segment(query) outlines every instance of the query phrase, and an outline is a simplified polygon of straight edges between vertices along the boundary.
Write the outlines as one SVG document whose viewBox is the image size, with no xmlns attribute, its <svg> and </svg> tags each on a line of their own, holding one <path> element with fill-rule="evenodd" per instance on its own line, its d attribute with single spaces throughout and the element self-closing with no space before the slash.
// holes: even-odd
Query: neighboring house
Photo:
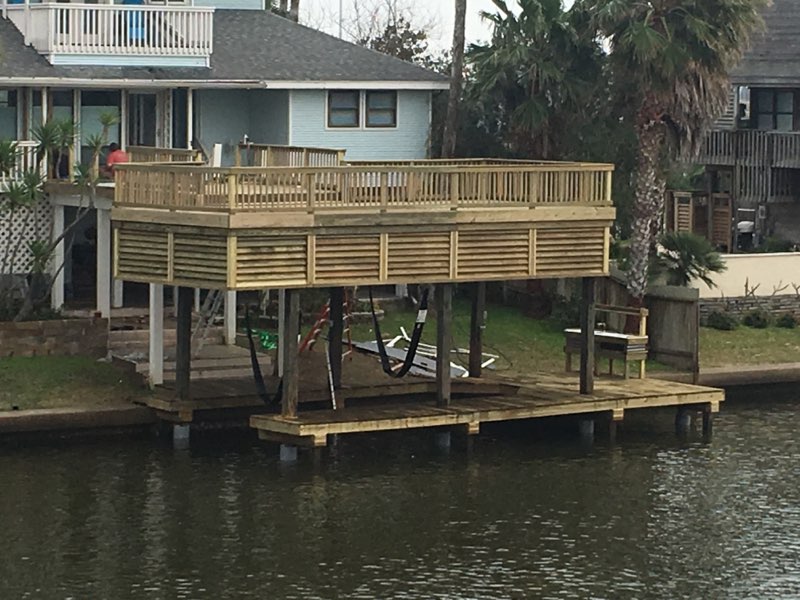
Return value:
<svg viewBox="0 0 800 600">
<path fill-rule="evenodd" d="M 800 31 L 800 4 L 792 0 L 775 0 L 765 13 L 766 31 L 756 37 L 753 45 L 731 77 L 733 86 L 729 110 L 708 137 L 698 161 L 707 167 L 707 189 L 702 195 L 678 195 L 671 207 L 670 225 L 678 229 L 691 229 L 708 235 L 720 248 L 728 251 L 762 243 L 766 237 L 776 237 L 795 243 L 800 242 L 800 47 L 796 44 Z"/>
<path fill-rule="evenodd" d="M 88 138 L 100 130 L 98 115 L 111 109 L 122 117 L 110 136 L 124 147 L 141 146 L 180 148 L 199 146 L 207 152 L 221 146 L 221 165 L 234 165 L 237 144 L 245 140 L 263 144 L 327 147 L 345 150 L 348 160 L 394 160 L 428 157 L 433 92 L 447 88 L 446 78 L 400 60 L 346 42 L 268 12 L 262 0 L 204 0 L 191 3 L 167 1 L 138 4 L 90 4 L 58 2 L 3 4 L 0 22 L 0 139 L 30 140 L 35 126 L 52 117 L 69 117 L 79 124 L 75 160 L 89 160 Z M 109 198 L 98 203 L 98 219 L 78 234 L 77 248 L 80 255 L 80 238 L 101 247 L 107 242 Z M 70 219 L 70 202 L 51 194 L 54 204 L 67 207 L 65 214 L 55 214 L 56 226 Z M 69 264 L 66 273 L 68 295 L 74 270 Z M 10 234 L 0 235 L 0 250 Z"/>
</svg>

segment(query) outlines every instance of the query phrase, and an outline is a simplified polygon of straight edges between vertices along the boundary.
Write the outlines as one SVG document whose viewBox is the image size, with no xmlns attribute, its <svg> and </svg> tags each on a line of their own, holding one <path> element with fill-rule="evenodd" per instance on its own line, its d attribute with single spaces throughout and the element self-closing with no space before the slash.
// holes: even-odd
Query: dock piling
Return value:
<svg viewBox="0 0 800 600">
<path fill-rule="evenodd" d="M 191 288 L 180 286 L 178 290 L 177 307 L 177 323 L 176 368 L 176 390 L 178 399 L 185 401 L 190 400 L 191 354 L 192 322 L 192 310 L 194 302 L 194 293 Z"/>
<path fill-rule="evenodd" d="M 485 325 L 486 282 L 477 282 L 472 285 L 472 299 L 469 354 L 469 376 L 475 378 L 480 378 L 482 374 L 483 348 L 483 342 L 482 338 Z"/>
<path fill-rule="evenodd" d="M 286 304 L 284 330 L 284 336 L 281 340 L 281 351 L 283 355 L 283 379 L 284 383 L 282 401 L 282 416 L 293 418 L 297 416 L 299 384 L 298 346 L 299 326 L 299 290 L 288 288 L 285 292 L 286 298 Z"/>
<path fill-rule="evenodd" d="M 451 383 L 450 360 L 452 345 L 452 284 L 438 284 L 435 293 L 437 316 L 437 347 L 436 370 L 437 404 L 440 408 L 450 406 L 451 398 Z"/>
<path fill-rule="evenodd" d="M 594 278 L 587 277 L 582 279 L 582 296 L 580 320 L 581 336 L 580 369 L 580 394 L 585 395 L 591 395 L 594 391 L 594 340 L 596 287 Z"/>
</svg>

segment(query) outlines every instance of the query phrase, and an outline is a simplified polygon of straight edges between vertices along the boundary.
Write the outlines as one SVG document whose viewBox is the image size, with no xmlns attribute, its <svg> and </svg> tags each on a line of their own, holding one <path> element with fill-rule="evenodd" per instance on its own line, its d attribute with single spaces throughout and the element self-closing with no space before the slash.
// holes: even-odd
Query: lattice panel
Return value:
<svg viewBox="0 0 800 600">
<path fill-rule="evenodd" d="M 380 279 L 380 235 L 364 235 L 362 236 L 317 236 L 315 248 L 315 279 L 317 283 L 356 283 L 369 282 L 373 283 Z"/>
<path fill-rule="evenodd" d="M 272 286 L 278 283 L 288 285 L 304 285 L 307 280 L 307 236 L 261 236 L 247 237 L 239 236 L 237 244 L 237 285 L 241 287 L 264 287 L 264 282 L 268 280 Z"/>
<path fill-rule="evenodd" d="M 12 218 L 0 203 L 0 270 L 5 274 L 20 274 L 28 272 L 32 257 L 28 249 L 29 242 L 39 239 L 49 239 L 51 235 L 52 209 L 47 201 L 43 201 L 33 208 L 21 209 Z M 12 264 L 12 255 L 16 255 Z"/>
<path fill-rule="evenodd" d="M 168 277 L 168 234 L 164 232 L 157 232 L 119 229 L 117 236 L 117 276 L 121 279 L 152 281 L 166 281 Z"/>
<path fill-rule="evenodd" d="M 457 269 L 457 278 L 463 280 L 471 280 L 525 277 L 529 275 L 530 267 L 530 232 L 527 228 L 513 230 L 477 231 L 460 232 L 458 236 Z"/>
<path fill-rule="evenodd" d="M 173 277 L 176 282 L 203 285 L 224 287 L 227 283 L 227 237 L 223 235 L 206 235 L 182 233 L 175 233 L 173 243 Z"/>
<path fill-rule="evenodd" d="M 439 232 L 435 233 L 403 234 L 389 234 L 388 239 L 388 278 L 394 280 L 413 281 L 418 278 L 441 278 L 448 279 L 450 274 L 450 263 L 451 241 L 449 232 Z"/>
<path fill-rule="evenodd" d="M 595 274 L 603 274 L 605 262 L 604 258 L 606 233 L 604 227 L 596 228 L 574 228 L 540 229 L 536 231 L 536 270 L 537 276 L 581 276 Z"/>
</svg>

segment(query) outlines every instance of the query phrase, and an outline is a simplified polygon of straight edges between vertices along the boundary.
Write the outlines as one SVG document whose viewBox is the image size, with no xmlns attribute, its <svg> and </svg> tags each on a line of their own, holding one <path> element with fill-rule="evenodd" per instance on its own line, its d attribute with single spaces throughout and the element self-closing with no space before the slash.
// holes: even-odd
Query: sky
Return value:
<svg viewBox="0 0 800 600">
<path fill-rule="evenodd" d="M 412 10 L 415 25 L 426 23 L 434 24 L 430 37 L 431 47 L 435 50 L 446 50 L 452 45 L 452 37 L 455 0 L 399 0 Z M 334 34 L 338 33 L 338 0 L 301 0 L 301 21 Z M 497 9 L 491 0 L 467 0 L 466 38 L 468 43 L 488 40 L 491 34 L 491 28 L 480 16 L 480 11 L 493 11 Z M 345 19 L 351 13 L 354 0 L 343 0 Z M 366 3 L 374 3 L 381 0 L 362 0 Z"/>
</svg>

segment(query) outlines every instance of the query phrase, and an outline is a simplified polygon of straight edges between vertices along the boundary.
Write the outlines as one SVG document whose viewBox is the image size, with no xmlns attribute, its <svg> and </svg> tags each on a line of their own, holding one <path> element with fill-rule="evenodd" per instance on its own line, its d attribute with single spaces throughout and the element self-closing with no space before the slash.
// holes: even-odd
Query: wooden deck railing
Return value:
<svg viewBox="0 0 800 600">
<path fill-rule="evenodd" d="M 258 144 L 248 143 L 238 145 L 236 153 L 236 166 L 265 167 L 331 167 L 343 165 L 345 150 L 327 148 Z"/>
<path fill-rule="evenodd" d="M 180 163 L 203 162 L 202 154 L 199 150 L 154 147 L 146 146 L 129 146 L 126 150 L 131 163 Z"/>
<path fill-rule="evenodd" d="M 37 168 L 37 150 L 39 146 L 36 141 L 23 140 L 16 142 L 16 159 L 14 164 L 10 171 L 6 173 L 0 173 L 0 190 L 6 189 L 7 185 L 12 181 L 19 181 L 24 172 Z"/>
<path fill-rule="evenodd" d="M 800 168 L 800 132 L 785 132 L 754 130 L 717 130 L 709 133 L 705 140 L 697 161 L 703 164 L 722 166 L 733 166 L 738 165 L 754 167 Z"/>
<path fill-rule="evenodd" d="M 520 208 L 553 205 L 611 206 L 611 184 L 613 165 L 593 164 L 548 163 L 481 166 L 415 166 L 345 167 L 201 168 L 189 165 L 154 165 L 134 164 L 120 165 L 116 170 L 116 206 L 177 210 L 235 212 L 260 211 L 369 211 L 448 210 L 464 208 L 516 207 Z"/>
</svg>

